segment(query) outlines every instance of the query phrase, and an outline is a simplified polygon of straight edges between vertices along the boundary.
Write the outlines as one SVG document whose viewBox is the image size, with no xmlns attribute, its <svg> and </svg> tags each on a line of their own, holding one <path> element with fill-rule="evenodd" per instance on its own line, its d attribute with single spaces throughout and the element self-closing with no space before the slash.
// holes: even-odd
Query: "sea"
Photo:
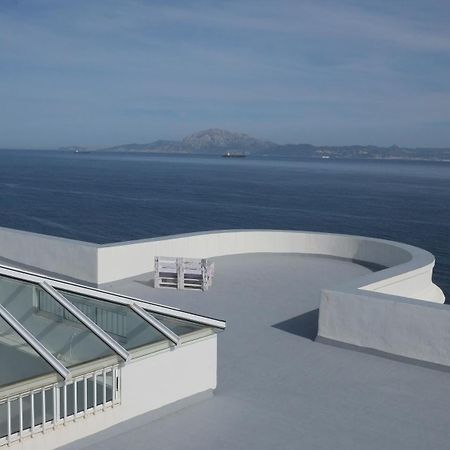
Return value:
<svg viewBox="0 0 450 450">
<path fill-rule="evenodd" d="M 29 150 L 0 150 L 0 226 L 97 243 L 107 243 L 206 230 L 233 229 L 291 229 L 363 235 L 400 241 L 421 247 L 433 253 L 436 258 L 435 281 L 450 299 L 450 163 L 421 161 L 308 159 L 223 158 L 217 156 L 99 153 L 81 153 Z"/>
</svg>

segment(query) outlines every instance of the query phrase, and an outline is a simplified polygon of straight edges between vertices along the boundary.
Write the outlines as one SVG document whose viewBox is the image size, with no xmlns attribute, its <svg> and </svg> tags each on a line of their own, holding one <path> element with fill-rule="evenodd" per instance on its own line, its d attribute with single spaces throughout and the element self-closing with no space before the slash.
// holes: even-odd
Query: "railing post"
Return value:
<svg viewBox="0 0 450 450">
<path fill-rule="evenodd" d="M 34 399 L 34 391 L 31 391 L 31 430 L 31 435 L 35 434 L 34 433 L 35 425 L 35 411 L 34 406 L 35 408 Z"/>
<path fill-rule="evenodd" d="M 120 367 L 118 367 L 116 368 L 117 372 L 118 385 L 116 389 L 116 394 L 117 402 L 120 403 L 121 403 L 122 385 L 122 371 Z"/>
<path fill-rule="evenodd" d="M 97 405 L 97 374 L 98 373 L 94 372 L 93 377 L 93 410 L 94 414 L 96 413 Z"/>
<path fill-rule="evenodd" d="M 23 433 L 23 399 L 21 394 L 19 397 L 19 438 L 22 439 Z"/>
<path fill-rule="evenodd" d="M 67 419 L 67 384 L 64 380 L 63 395 L 63 422 L 65 426 Z"/>
<path fill-rule="evenodd" d="M 88 404 L 87 385 L 87 375 L 85 375 L 83 379 L 84 391 L 83 395 L 84 407 L 84 416 L 85 418 L 87 414 Z"/>
<path fill-rule="evenodd" d="M 46 412 L 45 405 L 45 388 L 42 388 L 41 392 L 42 394 L 42 432 L 45 433 Z"/>
<path fill-rule="evenodd" d="M 103 371 L 103 410 L 107 409 L 106 408 L 107 388 L 106 390 L 106 368 L 104 368 Z"/>
<path fill-rule="evenodd" d="M 59 397 L 59 388 L 56 382 L 53 386 L 53 415 L 54 413 L 53 422 L 53 426 L 55 430 L 59 420 L 60 411 L 59 404 L 60 406 Z"/>
<path fill-rule="evenodd" d="M 78 410 L 77 393 L 77 380 L 75 379 L 73 383 L 74 389 L 73 388 L 74 394 L 74 421 L 76 420 L 77 410 Z"/>
<path fill-rule="evenodd" d="M 116 391 L 117 389 L 117 371 L 115 367 L 114 366 L 111 370 L 112 380 L 112 398 L 111 400 L 112 406 L 113 408 L 115 404 L 115 400 L 117 397 Z"/>
<path fill-rule="evenodd" d="M 10 444 L 11 440 L 11 401 L 9 397 L 7 400 L 7 441 L 8 445 Z"/>
</svg>

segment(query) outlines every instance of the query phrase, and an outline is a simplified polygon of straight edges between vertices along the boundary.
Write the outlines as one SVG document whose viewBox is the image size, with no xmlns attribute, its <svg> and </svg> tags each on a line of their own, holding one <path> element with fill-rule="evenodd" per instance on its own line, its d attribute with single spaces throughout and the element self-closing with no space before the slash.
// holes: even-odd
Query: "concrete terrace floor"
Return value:
<svg viewBox="0 0 450 450">
<path fill-rule="evenodd" d="M 218 373 L 218 389 L 213 397 L 152 422 L 144 416 L 69 445 L 66 449 L 156 449 L 160 450 L 279 449 L 418 449 L 422 450 L 450 448 L 450 377 L 448 373 L 319 343 L 313 340 L 316 334 L 320 289 L 366 273 L 370 270 L 350 261 L 317 256 L 253 254 L 216 258 L 216 276 L 211 290 L 206 293 L 153 289 L 151 274 L 102 286 L 111 290 L 227 320 L 227 330 L 219 336 Z"/>
</svg>

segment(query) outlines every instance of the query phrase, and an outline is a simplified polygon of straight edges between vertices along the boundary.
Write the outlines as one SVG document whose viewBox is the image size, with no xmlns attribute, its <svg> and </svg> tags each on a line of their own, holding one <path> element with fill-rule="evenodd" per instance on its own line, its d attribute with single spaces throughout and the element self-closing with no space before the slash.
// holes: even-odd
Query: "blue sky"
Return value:
<svg viewBox="0 0 450 450">
<path fill-rule="evenodd" d="M 450 1 L 278 0 L 203 1 L 79 0 L 0 0 L 0 147 L 21 148 L 48 148 L 66 145 L 102 146 L 130 142 L 148 142 L 158 139 L 176 139 L 205 128 L 218 127 L 241 132 L 282 143 L 305 142 L 316 144 L 364 144 L 450 147 Z"/>
</svg>

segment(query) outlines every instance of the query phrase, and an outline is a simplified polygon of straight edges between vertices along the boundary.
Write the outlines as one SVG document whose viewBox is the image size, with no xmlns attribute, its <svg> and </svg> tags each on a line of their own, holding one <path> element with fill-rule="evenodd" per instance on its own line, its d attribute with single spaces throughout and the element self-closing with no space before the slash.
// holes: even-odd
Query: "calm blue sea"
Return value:
<svg viewBox="0 0 450 450">
<path fill-rule="evenodd" d="M 280 228 L 357 234 L 397 240 L 422 247 L 432 252 L 438 261 L 434 280 L 450 295 L 450 163 L 383 161 L 292 160 L 240 159 L 226 159 L 218 157 L 139 155 L 133 154 L 83 154 L 37 151 L 4 151 L 0 152 L 0 226 L 101 243 L 143 238 L 204 230 L 239 228 Z"/>
</svg>

